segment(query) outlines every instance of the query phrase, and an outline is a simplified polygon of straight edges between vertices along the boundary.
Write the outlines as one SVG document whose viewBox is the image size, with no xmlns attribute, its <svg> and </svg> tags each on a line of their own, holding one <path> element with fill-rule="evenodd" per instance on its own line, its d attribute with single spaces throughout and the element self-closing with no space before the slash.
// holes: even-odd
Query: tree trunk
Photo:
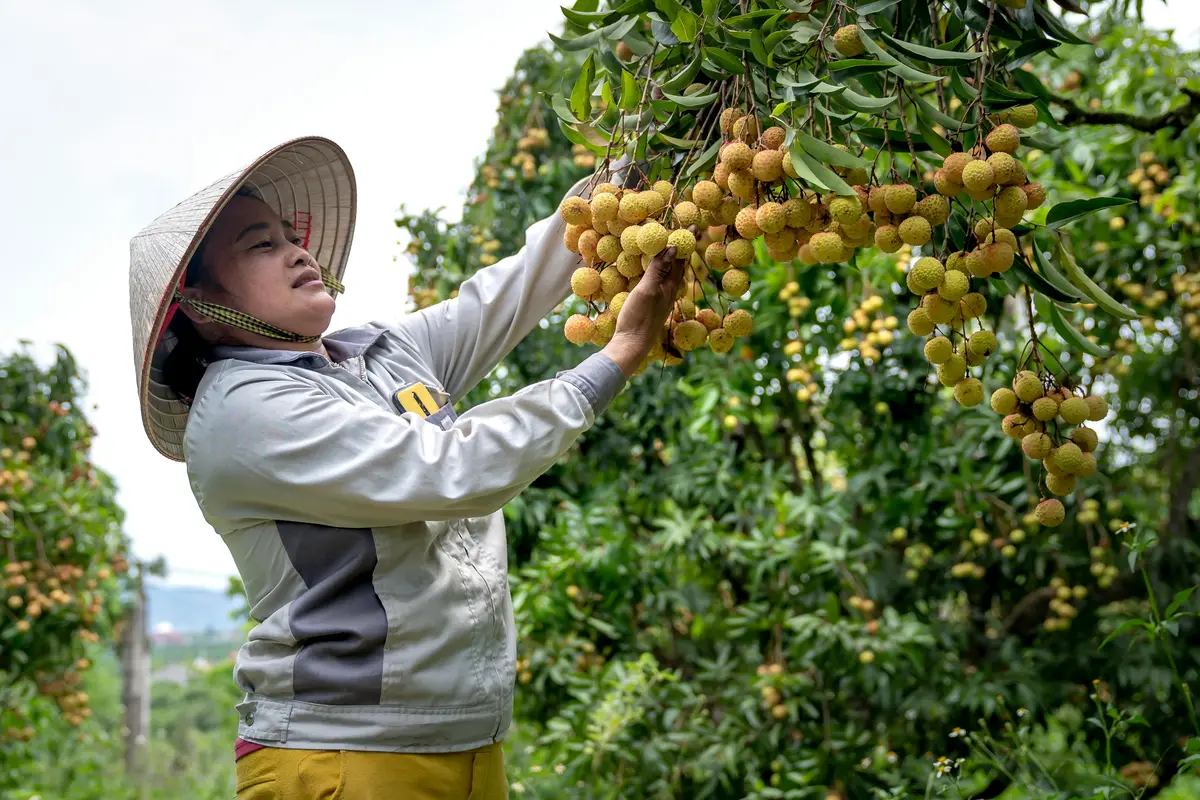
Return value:
<svg viewBox="0 0 1200 800">
<path fill-rule="evenodd" d="M 144 754 L 148 739 L 149 727 L 149 666 L 146 607 L 146 598 L 140 567 L 137 576 L 134 600 L 121 638 L 120 649 L 123 685 L 122 696 L 124 711 L 123 739 L 126 771 L 136 781 L 142 781 L 144 765 Z"/>
</svg>

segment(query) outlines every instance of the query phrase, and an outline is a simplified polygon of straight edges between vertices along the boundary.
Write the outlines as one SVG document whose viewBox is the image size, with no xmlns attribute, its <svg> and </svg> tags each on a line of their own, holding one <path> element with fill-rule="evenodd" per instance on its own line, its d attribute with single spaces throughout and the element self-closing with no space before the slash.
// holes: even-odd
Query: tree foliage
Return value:
<svg viewBox="0 0 1200 800">
<path fill-rule="evenodd" d="M 612 109 L 642 81 L 699 69 L 685 81 L 718 84 L 741 67 L 779 80 L 784 71 L 766 64 L 785 52 L 818 80 L 802 86 L 756 86 L 758 107 L 794 129 L 839 130 L 850 149 L 910 176 L 914 144 L 921 188 L 930 189 L 939 122 L 924 105 L 947 114 L 956 95 L 973 125 L 1039 81 L 1039 122 L 1023 155 L 1029 180 L 1043 183 L 1051 199 L 1017 228 L 1029 270 L 981 280 L 998 345 L 984 378 L 989 389 L 1009 384 L 1031 337 L 1048 366 L 1107 396 L 1112 414 L 1099 425 L 1098 473 L 1064 499 L 1071 513 L 1058 528 L 1043 528 L 1029 514 L 1045 493 L 1035 466 L 988 412 L 961 407 L 930 374 L 921 339 L 897 329 L 914 302 L 904 277 L 922 253 L 858 248 L 853 264 L 807 264 L 757 250 L 750 293 L 735 302 L 754 314 L 754 328 L 727 356 L 693 353 L 676 366 L 655 365 L 632 382 L 576 449 L 508 507 L 513 590 L 520 636 L 518 714 L 511 763 L 518 791 L 554 797 L 587 788 L 591 796 L 701 797 L 920 796 L 995 796 L 1012 784 L 1026 796 L 1122 797 L 1114 785 L 1160 791 L 1188 757 L 1183 740 L 1197 736 L 1184 698 L 1200 676 L 1200 660 L 1181 644 L 1198 635 L 1189 588 L 1197 584 L 1196 374 L 1188 331 L 1196 330 L 1195 125 L 1176 86 L 1193 79 L 1197 61 L 1114 6 L 1077 27 L 1035 0 L 1019 11 L 972 2 L 857 4 L 879 30 L 919 48 L 888 47 L 902 65 L 950 80 L 918 85 L 893 64 L 840 65 L 825 42 L 854 4 L 760 3 L 731 23 L 727 3 L 639 3 L 608 11 L 582 4 L 566 9 L 565 51 L 534 48 L 502 91 L 497 127 L 458 222 L 431 212 L 400 216 L 417 272 L 413 297 L 421 306 L 450 295 L 455 284 L 495 256 L 519 249 L 525 227 L 552 210 L 587 167 L 576 164 L 580 149 L 611 156 Z M 549 317 L 467 400 L 474 404 L 551 375 L 587 353 L 566 342 L 560 326 L 583 302 L 574 298 Z M 711 87 L 652 100 L 641 133 L 614 138 L 672 179 L 691 151 L 662 137 L 687 138 L 704 114 L 673 98 L 722 94 Z M 1131 321 L 1093 307 L 1092 297 L 1046 297 L 1043 258 L 1063 259 L 1049 226 L 1079 208 L 1091 210 L 1062 229 L 1064 247 L 1104 291 L 1139 312 Z M 966 52 L 988 30 L 985 59 L 999 68 L 979 101 L 969 95 L 976 72 L 938 63 L 922 46 Z M 534 152 L 536 179 L 514 157 L 532 126 L 547 130 L 547 143 Z M 890 96 L 889 119 L 840 104 Z M 1141 122 L 1170 111 L 1186 130 L 1143 131 Z M 900 136 L 878 153 L 869 130 L 888 126 Z M 1100 197 L 1134 200 L 1122 206 L 1066 205 Z"/>
</svg>

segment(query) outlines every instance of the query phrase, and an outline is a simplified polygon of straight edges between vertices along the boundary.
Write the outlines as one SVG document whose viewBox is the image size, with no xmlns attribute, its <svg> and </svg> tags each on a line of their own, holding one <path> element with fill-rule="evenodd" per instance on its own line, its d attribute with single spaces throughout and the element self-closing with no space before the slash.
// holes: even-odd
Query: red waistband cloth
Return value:
<svg viewBox="0 0 1200 800">
<path fill-rule="evenodd" d="M 235 762 L 241 758 L 251 753 L 265 748 L 267 746 L 243 740 L 240 737 L 235 740 Z"/>
</svg>

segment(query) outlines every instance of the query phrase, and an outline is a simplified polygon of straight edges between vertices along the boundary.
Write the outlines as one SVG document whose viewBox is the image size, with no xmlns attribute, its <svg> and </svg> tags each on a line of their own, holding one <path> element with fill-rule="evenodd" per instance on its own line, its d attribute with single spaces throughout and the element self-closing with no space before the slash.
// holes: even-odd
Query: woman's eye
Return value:
<svg viewBox="0 0 1200 800">
<path fill-rule="evenodd" d="M 267 241 L 261 242 L 253 246 L 255 248 L 271 247 L 271 243 L 268 239 Z"/>
</svg>

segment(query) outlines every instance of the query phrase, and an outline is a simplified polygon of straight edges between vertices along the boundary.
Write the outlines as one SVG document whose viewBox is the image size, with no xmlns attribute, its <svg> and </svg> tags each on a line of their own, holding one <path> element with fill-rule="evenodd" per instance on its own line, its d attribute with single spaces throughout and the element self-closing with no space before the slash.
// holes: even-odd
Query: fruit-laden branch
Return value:
<svg viewBox="0 0 1200 800">
<path fill-rule="evenodd" d="M 1068 98 L 1051 95 L 1052 101 L 1066 112 L 1060 122 L 1065 125 L 1123 125 L 1142 132 L 1152 133 L 1166 127 L 1177 131 L 1187 128 L 1200 114 L 1200 91 L 1185 88 L 1181 91 L 1187 96 L 1188 102 L 1157 115 L 1149 116 L 1140 116 L 1122 112 L 1094 111 L 1084 109 Z"/>
</svg>

